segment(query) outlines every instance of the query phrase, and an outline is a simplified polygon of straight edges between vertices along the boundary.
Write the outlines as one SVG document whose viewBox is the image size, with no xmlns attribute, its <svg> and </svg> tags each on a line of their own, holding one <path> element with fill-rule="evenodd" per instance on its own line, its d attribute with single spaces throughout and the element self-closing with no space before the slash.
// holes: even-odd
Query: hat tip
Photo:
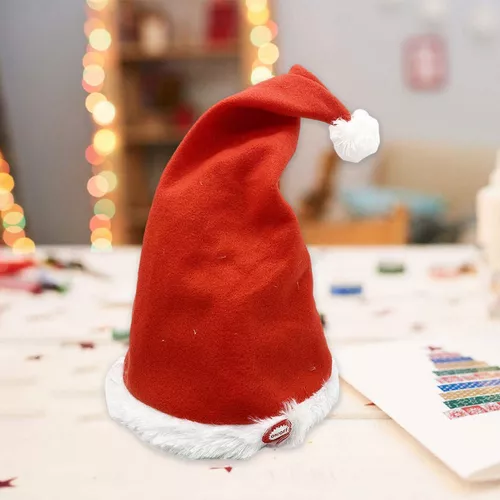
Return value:
<svg viewBox="0 0 500 500">
<path fill-rule="evenodd" d="M 379 124 L 377 120 L 371 116 L 366 110 L 358 109 L 351 116 L 350 120 L 339 119 L 335 120 L 329 128 L 330 132 L 330 139 L 332 140 L 335 150 L 341 159 L 350 162 L 357 163 L 374 153 L 378 150 L 380 143 Z"/>
</svg>

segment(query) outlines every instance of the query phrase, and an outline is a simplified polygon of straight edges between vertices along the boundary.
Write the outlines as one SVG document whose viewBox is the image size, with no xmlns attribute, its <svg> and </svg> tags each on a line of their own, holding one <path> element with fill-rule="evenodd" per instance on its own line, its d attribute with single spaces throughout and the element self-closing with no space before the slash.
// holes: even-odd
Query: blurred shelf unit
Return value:
<svg viewBox="0 0 500 500">
<path fill-rule="evenodd" d="M 239 0 L 157 0 L 150 2 L 143 0 L 116 0 L 112 14 L 114 32 L 112 48 L 112 77 L 108 83 L 108 92 L 114 93 L 118 107 L 121 148 L 120 185 L 122 206 L 117 208 L 124 214 L 124 243 L 141 244 L 149 209 L 156 186 L 163 170 L 176 148 L 197 118 L 219 100 L 241 90 L 249 83 L 251 48 L 248 38 L 248 26 L 243 12 L 245 3 Z"/>
</svg>

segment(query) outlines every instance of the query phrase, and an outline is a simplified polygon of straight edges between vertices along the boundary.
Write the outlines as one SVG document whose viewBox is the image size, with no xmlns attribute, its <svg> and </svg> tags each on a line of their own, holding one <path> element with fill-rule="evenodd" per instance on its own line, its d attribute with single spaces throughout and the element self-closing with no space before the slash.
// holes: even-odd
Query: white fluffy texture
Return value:
<svg viewBox="0 0 500 500">
<path fill-rule="evenodd" d="M 142 440 L 163 450 L 194 459 L 210 458 L 237 459 L 248 459 L 263 447 L 262 437 L 271 426 L 286 418 L 292 423 L 291 435 L 282 443 L 287 446 L 296 446 L 303 442 L 309 430 L 324 419 L 337 401 L 339 393 L 338 371 L 334 361 L 330 378 L 322 388 L 306 400 L 298 404 L 293 400 L 284 404 L 282 412 L 276 416 L 257 421 L 253 424 L 243 425 L 216 425 L 199 423 L 171 416 L 146 405 L 135 398 L 127 389 L 123 380 L 123 372 L 124 358 L 122 357 L 112 366 L 107 375 L 105 388 L 108 410 L 112 418 L 135 432 Z"/>
<path fill-rule="evenodd" d="M 329 128 L 330 132 L 330 137 L 334 145 L 334 149 L 342 160 L 357 163 L 377 151 L 380 144 L 379 124 L 377 120 L 369 115 L 365 110 L 360 109 L 352 113 L 350 122 L 342 119 L 335 120 Z"/>
</svg>

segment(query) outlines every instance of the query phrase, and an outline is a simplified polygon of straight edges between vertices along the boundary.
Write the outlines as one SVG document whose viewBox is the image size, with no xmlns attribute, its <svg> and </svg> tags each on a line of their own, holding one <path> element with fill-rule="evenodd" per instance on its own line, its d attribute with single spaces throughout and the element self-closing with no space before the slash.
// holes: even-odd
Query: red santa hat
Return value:
<svg viewBox="0 0 500 500">
<path fill-rule="evenodd" d="M 294 213 L 279 191 L 279 178 L 296 149 L 301 117 L 330 122 L 330 134 L 339 157 L 356 162 L 376 151 L 379 144 L 378 122 L 361 109 L 351 114 L 319 80 L 300 66 L 294 66 L 290 72 L 249 88 L 216 104 L 199 119 L 180 145 L 161 178 L 149 216 L 142 251 L 128 353 L 111 367 L 106 380 L 106 397 L 110 415 L 153 446 L 192 458 L 247 458 L 266 445 L 301 444 L 310 429 L 325 418 L 338 398 L 338 376 L 314 301 L 311 262 Z"/>
</svg>

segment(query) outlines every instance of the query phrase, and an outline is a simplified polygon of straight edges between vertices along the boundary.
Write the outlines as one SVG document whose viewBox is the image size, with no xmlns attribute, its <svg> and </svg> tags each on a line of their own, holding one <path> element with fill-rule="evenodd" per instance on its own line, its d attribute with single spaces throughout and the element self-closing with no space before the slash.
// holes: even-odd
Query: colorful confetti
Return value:
<svg viewBox="0 0 500 500">
<path fill-rule="evenodd" d="M 225 470 L 229 473 L 232 471 L 233 467 L 229 466 L 224 466 L 226 467 L 210 467 L 211 470 L 220 470 L 224 469 Z"/>
<path fill-rule="evenodd" d="M 14 477 L 6 480 L 0 480 L 0 488 L 11 488 L 16 486 L 11 483 L 18 478 Z"/>
<path fill-rule="evenodd" d="M 39 360 L 44 356 L 40 355 L 31 355 L 26 358 L 26 360 L 31 361 L 37 361 Z"/>
<path fill-rule="evenodd" d="M 79 345 L 82 349 L 94 349 L 95 347 L 95 343 L 93 342 L 80 342 Z"/>
</svg>

